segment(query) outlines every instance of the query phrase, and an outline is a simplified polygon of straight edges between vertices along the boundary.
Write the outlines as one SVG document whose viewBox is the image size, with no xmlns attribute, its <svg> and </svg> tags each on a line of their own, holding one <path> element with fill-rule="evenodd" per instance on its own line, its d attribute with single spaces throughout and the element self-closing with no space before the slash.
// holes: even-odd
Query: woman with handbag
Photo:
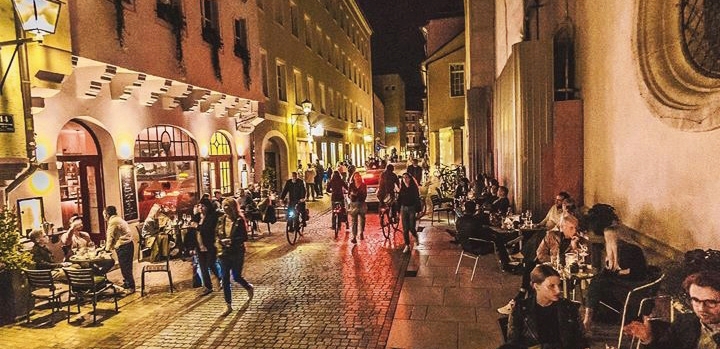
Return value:
<svg viewBox="0 0 720 349">
<path fill-rule="evenodd" d="M 412 176 L 407 172 L 402 175 L 402 177 L 398 199 L 401 208 L 400 210 L 403 229 L 403 235 L 405 247 L 402 253 L 408 253 L 410 250 L 410 239 L 409 235 L 412 234 L 415 239 L 415 244 L 419 246 L 419 242 L 416 229 L 416 214 L 419 206 L 421 206 L 421 201 L 418 184 Z"/>
<path fill-rule="evenodd" d="M 353 237 L 351 241 L 353 243 L 357 243 L 358 222 L 360 226 L 360 239 L 364 240 L 365 217 L 367 210 L 367 205 L 365 201 L 367 196 L 367 187 L 363 180 L 361 175 L 359 172 L 355 172 L 352 177 L 352 180 L 348 188 L 348 197 L 350 202 L 348 206 L 348 212 L 352 218 L 352 231 Z"/>
</svg>

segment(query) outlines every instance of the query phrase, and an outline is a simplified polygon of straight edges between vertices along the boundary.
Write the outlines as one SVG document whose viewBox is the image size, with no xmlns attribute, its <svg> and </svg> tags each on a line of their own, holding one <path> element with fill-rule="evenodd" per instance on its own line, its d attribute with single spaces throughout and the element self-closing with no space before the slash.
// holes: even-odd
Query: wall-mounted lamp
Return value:
<svg viewBox="0 0 720 349">
<path fill-rule="evenodd" d="M 122 159 L 118 160 L 119 165 L 124 166 L 128 165 L 132 165 L 134 164 L 132 159 Z"/>
<path fill-rule="evenodd" d="M 43 35 L 55 33 L 59 17 L 61 5 L 62 3 L 58 0 L 13 0 L 12 2 L 15 9 L 22 24 L 23 30 L 34 34 L 37 40 L 41 41 Z"/>
<path fill-rule="evenodd" d="M 300 103 L 303 111 L 302 113 L 295 113 L 291 114 L 291 125 L 295 125 L 299 116 L 303 115 L 307 116 L 311 113 L 313 105 L 311 101 L 310 101 L 306 99 Z"/>
<path fill-rule="evenodd" d="M 38 166 L 39 169 L 42 170 L 46 171 L 49 170 L 49 163 L 45 162 L 41 163 L 39 163 Z"/>
<path fill-rule="evenodd" d="M 358 117 L 355 124 L 356 129 L 360 129 L 363 128 L 363 122 L 361 118 L 359 117 Z"/>
</svg>

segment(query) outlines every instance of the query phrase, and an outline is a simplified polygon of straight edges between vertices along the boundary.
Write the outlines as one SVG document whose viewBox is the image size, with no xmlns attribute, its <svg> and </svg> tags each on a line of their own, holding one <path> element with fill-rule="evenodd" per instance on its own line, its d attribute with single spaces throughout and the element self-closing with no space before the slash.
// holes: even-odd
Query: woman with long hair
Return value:
<svg viewBox="0 0 720 349">
<path fill-rule="evenodd" d="M 412 234 L 415 239 L 415 244 L 419 246 L 419 242 L 416 229 L 416 214 L 421 204 L 421 199 L 418 185 L 414 178 L 407 172 L 402 175 L 402 179 L 400 182 L 400 189 L 398 199 L 401 209 L 400 209 L 404 242 L 405 246 L 403 253 L 408 253 L 410 250 L 410 234 Z"/>
<path fill-rule="evenodd" d="M 348 184 L 343 180 L 339 172 L 340 171 L 334 171 L 327 185 L 327 192 L 331 194 L 331 204 L 334 208 L 335 203 L 339 203 L 342 207 L 346 207 L 345 200 L 345 196 L 344 192 L 348 190 L 349 188 Z M 335 229 L 335 220 L 332 223 L 332 228 Z"/>
<path fill-rule="evenodd" d="M 365 218 L 367 210 L 366 198 L 367 196 L 367 187 L 362 178 L 361 174 L 358 172 L 354 172 L 351 183 L 348 188 L 349 208 L 348 212 L 352 218 L 352 231 L 353 237 L 351 241 L 353 243 L 357 243 L 358 223 L 360 226 L 359 228 L 360 232 L 360 239 L 364 240 Z"/>
<path fill-rule="evenodd" d="M 225 214 L 218 219 L 216 230 L 216 245 L 222 272 L 222 286 L 227 309 L 220 315 L 225 316 L 234 310 L 231 305 L 232 298 L 231 293 L 230 276 L 244 288 L 248 293 L 248 302 L 254 297 L 254 287 L 242 277 L 242 272 L 244 264 L 245 250 L 244 242 L 248 240 L 247 223 L 244 217 L 240 213 L 239 206 L 234 198 L 225 198 L 222 203 L 222 208 Z"/>
<path fill-rule="evenodd" d="M 218 214 L 212 202 L 207 198 L 202 198 L 198 204 L 199 212 L 198 222 L 191 223 L 197 228 L 197 256 L 203 285 L 203 289 L 200 295 L 206 295 L 212 292 L 213 288 L 210 276 L 210 268 L 214 268 L 216 259 L 217 251 L 215 247 L 215 230 L 218 220 Z"/>
</svg>

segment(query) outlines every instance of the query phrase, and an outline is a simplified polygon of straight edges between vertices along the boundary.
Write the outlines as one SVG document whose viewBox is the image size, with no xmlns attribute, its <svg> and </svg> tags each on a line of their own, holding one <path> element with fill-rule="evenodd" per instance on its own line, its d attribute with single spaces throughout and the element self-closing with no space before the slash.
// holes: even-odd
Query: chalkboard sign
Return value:
<svg viewBox="0 0 720 349">
<path fill-rule="evenodd" d="M 124 215 L 124 220 L 128 221 L 138 219 L 137 196 L 134 174 L 134 166 L 122 166 L 119 168 L 120 178 L 121 196 Z"/>
</svg>

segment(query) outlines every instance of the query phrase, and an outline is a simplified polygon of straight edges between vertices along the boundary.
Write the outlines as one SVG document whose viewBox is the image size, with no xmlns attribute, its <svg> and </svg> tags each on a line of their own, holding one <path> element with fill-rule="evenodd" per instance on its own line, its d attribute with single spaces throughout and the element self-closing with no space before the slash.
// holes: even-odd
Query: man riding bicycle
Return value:
<svg viewBox="0 0 720 349">
<path fill-rule="evenodd" d="M 291 179 L 287 180 L 279 197 L 284 201 L 288 201 L 287 206 L 288 212 L 297 205 L 297 209 L 302 215 L 304 226 L 309 218 L 309 217 L 305 208 L 305 203 L 306 189 L 305 184 L 302 180 L 298 178 L 298 172 L 292 172 Z"/>
<path fill-rule="evenodd" d="M 395 206 L 397 193 L 399 186 L 399 180 L 398 176 L 394 172 L 394 168 L 393 164 L 388 164 L 385 169 L 381 174 L 378 185 L 378 189 L 377 196 L 380 202 L 387 205 L 391 204 Z M 397 212 L 397 207 L 392 207 Z"/>
</svg>

